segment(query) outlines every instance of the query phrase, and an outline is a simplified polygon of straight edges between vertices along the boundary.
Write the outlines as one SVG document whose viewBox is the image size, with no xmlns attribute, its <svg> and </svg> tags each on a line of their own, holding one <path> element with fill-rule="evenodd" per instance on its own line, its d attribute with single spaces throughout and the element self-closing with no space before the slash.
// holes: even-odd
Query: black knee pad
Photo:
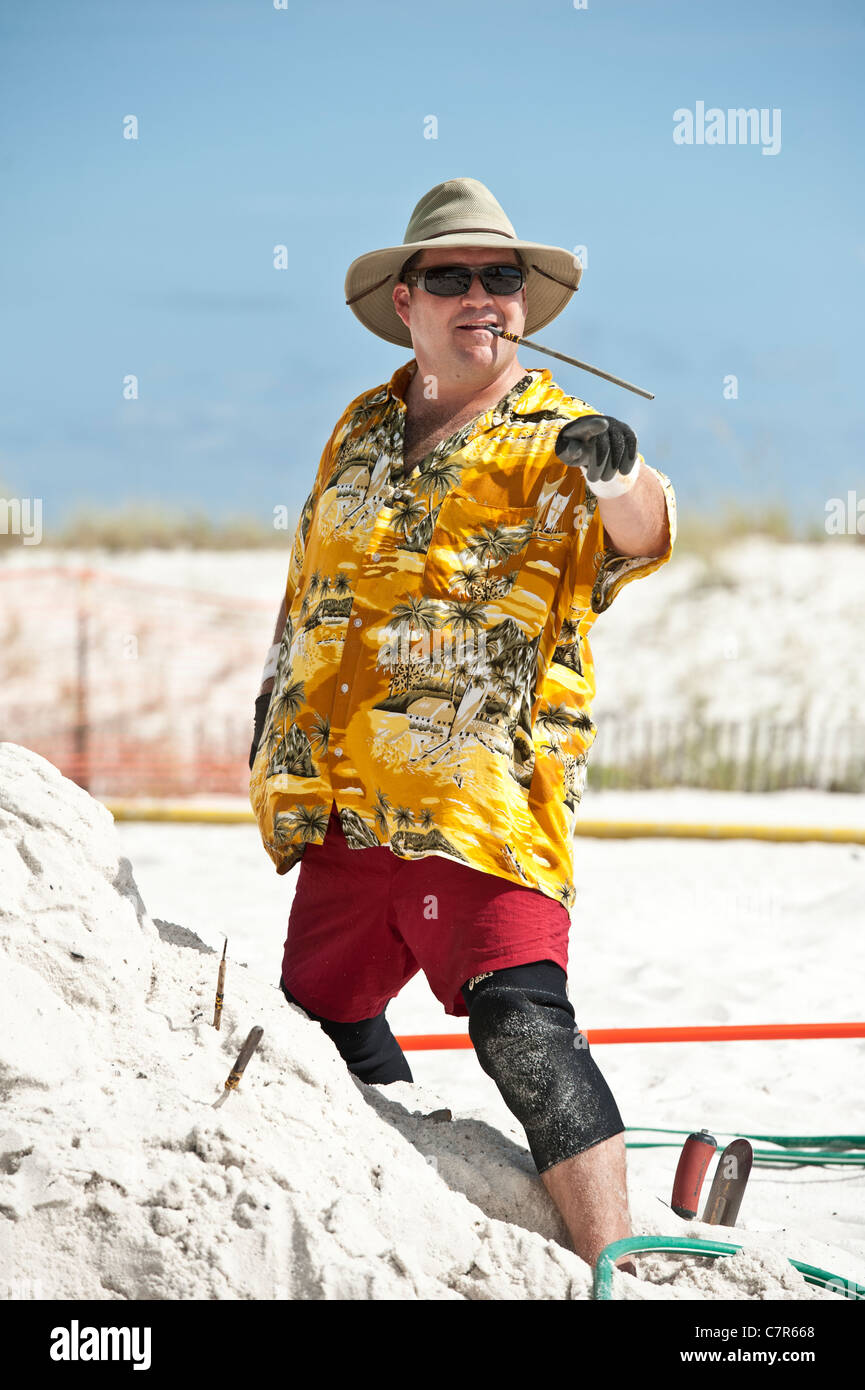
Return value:
<svg viewBox="0 0 865 1390">
<path fill-rule="evenodd" d="M 576 1026 L 574 1011 L 567 997 L 565 972 L 552 961 L 495 971 L 462 990 L 469 1012 L 469 1033 L 482 1068 L 496 1083 L 507 1106 L 523 1125 L 538 1173 L 623 1131 L 625 1127 L 609 1087 L 589 1051 L 587 1041 Z"/>
<path fill-rule="evenodd" d="M 280 979 L 280 987 L 286 999 L 299 1007 L 313 1020 L 319 1023 L 326 1034 L 333 1041 L 351 1073 L 367 1084 L 386 1084 L 398 1081 L 414 1081 L 406 1058 L 386 1020 L 384 1012 L 372 1018 L 355 1022 L 335 1022 L 313 1013 L 291 994 Z"/>
</svg>

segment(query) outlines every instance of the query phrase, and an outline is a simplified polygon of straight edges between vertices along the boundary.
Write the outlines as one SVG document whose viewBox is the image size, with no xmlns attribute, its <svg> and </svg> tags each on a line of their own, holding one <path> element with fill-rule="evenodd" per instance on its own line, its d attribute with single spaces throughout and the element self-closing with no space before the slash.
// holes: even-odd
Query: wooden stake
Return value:
<svg viewBox="0 0 865 1390">
<path fill-rule="evenodd" d="M 226 964 L 227 938 L 226 936 L 222 957 L 219 968 L 217 988 L 214 1009 L 213 1026 L 220 1031 L 223 1005 Z"/>
<path fill-rule="evenodd" d="M 224 1103 L 231 1091 L 237 1089 L 245 1068 L 263 1036 L 263 1027 L 256 1026 L 251 1029 L 245 1042 L 229 1075 L 224 1084 L 224 1094 L 214 1102 L 213 1108 L 218 1108 Z"/>
</svg>

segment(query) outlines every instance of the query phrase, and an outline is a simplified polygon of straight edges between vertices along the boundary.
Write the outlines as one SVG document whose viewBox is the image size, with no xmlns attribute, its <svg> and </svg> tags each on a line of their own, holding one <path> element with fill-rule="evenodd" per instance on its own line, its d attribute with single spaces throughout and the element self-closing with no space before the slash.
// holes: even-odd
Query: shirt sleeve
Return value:
<svg viewBox="0 0 865 1390">
<path fill-rule="evenodd" d="M 285 595 L 285 606 L 286 614 L 290 614 L 305 559 L 306 543 L 312 518 L 320 493 L 318 477 L 303 506 L 294 537 L 287 575 Z"/>
<path fill-rule="evenodd" d="M 345 420 L 346 411 L 336 425 L 322 453 L 314 483 L 302 507 L 295 534 L 288 569 L 285 593 L 285 614 L 290 614 L 303 568 L 308 538 L 317 504 L 332 469 L 334 449 Z"/>
<path fill-rule="evenodd" d="M 581 550 L 578 582 L 591 587 L 591 609 L 596 615 L 606 611 L 625 584 L 652 573 L 668 562 L 671 557 L 677 533 L 677 514 L 675 493 L 669 478 L 657 469 L 649 468 L 662 485 L 666 506 L 669 534 L 667 547 L 661 555 L 652 557 L 624 556 L 615 547 L 604 529 L 599 505 L 595 505 Z M 643 468 L 648 467 L 643 459 Z"/>
</svg>

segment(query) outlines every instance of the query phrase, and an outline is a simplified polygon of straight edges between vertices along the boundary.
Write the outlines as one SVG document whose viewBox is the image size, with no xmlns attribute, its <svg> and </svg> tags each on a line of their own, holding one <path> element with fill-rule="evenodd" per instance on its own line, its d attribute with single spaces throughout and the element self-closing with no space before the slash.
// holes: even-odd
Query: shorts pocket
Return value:
<svg viewBox="0 0 865 1390">
<path fill-rule="evenodd" d="M 487 505 L 455 489 L 450 490 L 441 504 L 427 551 L 423 574 L 423 591 L 426 596 L 449 600 L 504 598 L 515 586 L 529 546 L 536 510 L 533 506 L 501 508 Z"/>
</svg>

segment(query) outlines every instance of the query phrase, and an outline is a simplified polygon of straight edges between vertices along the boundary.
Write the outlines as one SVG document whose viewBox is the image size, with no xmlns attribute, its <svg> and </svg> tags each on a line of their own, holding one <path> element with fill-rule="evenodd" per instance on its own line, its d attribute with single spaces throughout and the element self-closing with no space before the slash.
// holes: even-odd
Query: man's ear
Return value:
<svg viewBox="0 0 865 1390">
<path fill-rule="evenodd" d="M 409 287 L 400 281 L 394 286 L 393 295 L 393 302 L 396 313 L 407 327 L 410 327 L 410 296 Z"/>
</svg>

